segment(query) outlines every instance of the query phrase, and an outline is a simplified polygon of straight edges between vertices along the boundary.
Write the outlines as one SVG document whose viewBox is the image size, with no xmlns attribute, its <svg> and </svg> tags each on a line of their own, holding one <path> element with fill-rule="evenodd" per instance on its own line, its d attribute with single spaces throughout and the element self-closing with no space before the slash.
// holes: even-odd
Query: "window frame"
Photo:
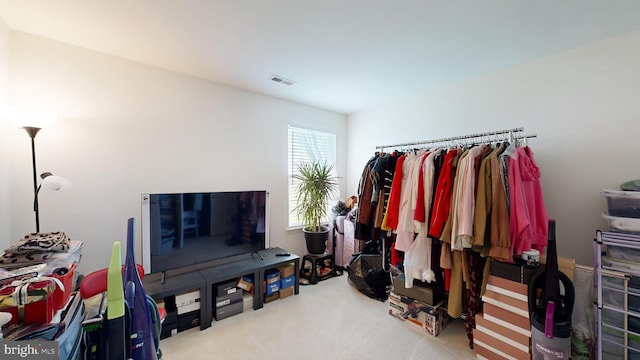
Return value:
<svg viewBox="0 0 640 360">
<path fill-rule="evenodd" d="M 325 129 L 319 129 L 297 124 L 288 123 L 288 143 L 287 148 L 288 157 L 287 161 L 288 175 L 287 181 L 288 185 L 288 214 L 287 229 L 300 229 L 304 226 L 300 218 L 292 211 L 298 202 L 295 194 L 296 182 L 293 175 L 297 172 L 297 164 L 309 161 L 323 161 L 329 164 L 334 164 L 333 173 L 337 177 L 337 169 L 335 165 L 337 160 L 337 138 L 336 134 Z M 323 219 L 328 223 L 329 218 Z M 330 208 L 327 214 L 331 214 Z"/>
</svg>

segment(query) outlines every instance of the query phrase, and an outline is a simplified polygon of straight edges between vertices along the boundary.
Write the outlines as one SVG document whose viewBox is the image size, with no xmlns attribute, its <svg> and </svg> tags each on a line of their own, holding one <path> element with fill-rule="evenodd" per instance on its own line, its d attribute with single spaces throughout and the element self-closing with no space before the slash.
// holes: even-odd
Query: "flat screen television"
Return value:
<svg viewBox="0 0 640 360">
<path fill-rule="evenodd" d="M 142 251 L 143 265 L 146 273 L 157 273 L 207 263 L 215 264 L 219 260 L 229 260 L 235 257 L 241 258 L 269 247 L 269 195 L 267 191 L 231 191 L 226 192 L 175 193 L 155 194 L 142 194 Z"/>
</svg>

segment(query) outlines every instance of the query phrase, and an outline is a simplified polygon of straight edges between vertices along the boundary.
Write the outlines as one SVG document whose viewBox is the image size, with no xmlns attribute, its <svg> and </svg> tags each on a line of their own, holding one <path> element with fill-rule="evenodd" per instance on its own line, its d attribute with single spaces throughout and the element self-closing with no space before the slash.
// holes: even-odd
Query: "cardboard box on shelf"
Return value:
<svg viewBox="0 0 640 360">
<path fill-rule="evenodd" d="M 292 263 L 285 265 L 277 267 L 277 268 L 280 273 L 280 277 L 282 278 L 286 278 L 291 276 L 295 274 L 295 267 L 293 263 Z"/>
<path fill-rule="evenodd" d="M 197 302 L 199 302 L 200 297 L 200 293 L 199 289 L 194 289 L 189 291 L 181 293 L 175 295 L 175 301 L 176 307 L 179 307 L 191 304 Z"/>
<path fill-rule="evenodd" d="M 236 292 L 239 289 L 235 286 L 237 285 L 237 281 L 235 280 L 230 280 L 232 281 L 227 281 L 227 282 L 216 285 L 217 293 L 216 291 L 216 296 L 222 296 L 231 294 Z"/>
<path fill-rule="evenodd" d="M 276 283 L 270 283 L 265 284 L 265 293 L 268 295 L 270 295 L 279 291 L 280 289 L 280 283 L 278 282 L 274 282 Z"/>
<path fill-rule="evenodd" d="M 199 310 L 200 308 L 200 302 L 197 302 L 177 307 L 177 314 L 180 315 L 194 311 Z"/>
<path fill-rule="evenodd" d="M 218 321 L 243 312 L 243 302 L 241 301 L 239 302 L 233 303 L 225 306 L 219 307 L 215 309 L 215 319 L 218 320 Z"/>
<path fill-rule="evenodd" d="M 244 293 L 242 300 L 243 304 L 243 311 L 253 310 L 253 296 L 248 293 Z"/>
<path fill-rule="evenodd" d="M 284 289 L 280 289 L 279 294 L 279 298 L 282 299 L 290 296 L 293 295 L 294 291 L 294 287 L 291 286 Z"/>
<path fill-rule="evenodd" d="M 265 282 L 268 284 L 276 283 L 280 281 L 280 272 L 276 269 L 268 269 L 270 270 L 266 270 L 264 274 Z"/>
<path fill-rule="evenodd" d="M 265 295 L 264 303 L 269 303 L 278 299 L 279 299 L 279 292 L 275 292 L 269 295 Z"/>
<path fill-rule="evenodd" d="M 251 293 L 253 289 L 253 284 L 254 282 L 253 275 L 245 275 L 247 276 L 243 276 L 238 280 L 237 285 L 237 287 L 243 290 Z"/>
<path fill-rule="evenodd" d="M 281 278 L 280 283 L 280 287 L 281 289 L 285 289 L 291 287 L 292 287 L 295 285 L 295 281 L 296 279 L 295 275 L 292 275 L 287 277 Z"/>
<path fill-rule="evenodd" d="M 177 330 L 178 332 L 186 330 L 200 325 L 200 319 L 199 312 L 191 312 L 193 313 L 186 314 L 178 317 L 177 326 Z"/>
<path fill-rule="evenodd" d="M 226 295 L 220 296 L 216 296 L 215 301 L 215 306 L 216 308 L 220 307 L 239 302 L 241 302 L 243 297 L 243 292 L 241 291 L 236 291 L 236 292 Z"/>
</svg>

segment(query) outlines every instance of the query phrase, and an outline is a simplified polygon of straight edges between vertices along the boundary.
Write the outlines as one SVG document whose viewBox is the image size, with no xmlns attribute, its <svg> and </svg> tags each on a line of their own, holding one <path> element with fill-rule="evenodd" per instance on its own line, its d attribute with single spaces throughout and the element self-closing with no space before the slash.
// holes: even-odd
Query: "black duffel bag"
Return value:
<svg viewBox="0 0 640 360">
<path fill-rule="evenodd" d="M 390 275 L 383 268 L 381 254 L 373 254 L 357 253 L 353 254 L 347 267 L 348 277 L 348 282 L 359 291 L 371 298 L 382 301 L 386 301 L 391 283 Z"/>
</svg>

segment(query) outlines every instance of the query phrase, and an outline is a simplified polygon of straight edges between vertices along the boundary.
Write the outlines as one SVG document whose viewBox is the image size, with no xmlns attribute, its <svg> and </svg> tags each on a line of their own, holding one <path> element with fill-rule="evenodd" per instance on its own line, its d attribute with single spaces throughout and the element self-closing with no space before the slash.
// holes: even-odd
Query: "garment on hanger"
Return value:
<svg viewBox="0 0 640 360">
<path fill-rule="evenodd" d="M 397 159 L 389 197 L 388 206 L 383 219 L 382 226 L 382 230 L 389 230 L 396 229 L 398 225 L 398 216 L 401 197 L 402 179 L 405 175 L 403 172 L 404 162 L 406 159 L 407 155 L 403 154 Z"/>
<path fill-rule="evenodd" d="M 430 224 L 428 234 L 434 238 L 440 238 L 445 224 L 448 220 L 451 201 L 451 192 L 459 155 L 461 154 L 461 149 L 450 149 L 445 156 L 438 181 L 435 190 L 435 194 L 431 214 Z"/>
<path fill-rule="evenodd" d="M 541 172 L 535 161 L 532 149 L 529 146 L 518 148 L 521 161 L 520 165 L 524 196 L 530 218 L 531 230 L 531 237 L 530 242 L 531 248 L 538 250 L 542 252 L 547 245 L 548 239 L 548 226 L 549 218 L 546 210 L 540 178 L 541 178 Z M 526 248 L 522 250 L 530 250 Z"/>
<path fill-rule="evenodd" d="M 486 144 L 481 144 L 470 149 L 465 161 L 464 172 L 461 176 L 462 183 L 460 189 L 460 194 L 458 199 L 457 210 L 458 230 L 457 228 L 455 243 L 462 248 L 471 248 L 471 238 L 473 234 L 477 177 L 477 164 L 488 148 Z"/>
<path fill-rule="evenodd" d="M 379 156 L 379 153 L 377 153 L 367 161 L 360 179 L 358 189 L 358 203 L 355 228 L 355 238 L 364 241 L 371 239 L 372 226 L 372 222 L 375 206 L 371 201 L 373 185 L 371 179 L 372 166 Z"/>
<path fill-rule="evenodd" d="M 400 202 L 398 216 L 398 224 L 396 230 L 397 235 L 395 245 L 395 250 L 406 252 L 413 242 L 415 235 L 415 231 L 413 219 L 413 208 L 416 204 L 412 204 L 415 200 L 412 195 L 417 192 L 416 188 L 418 175 L 417 172 L 424 153 L 424 151 L 418 154 L 409 154 L 403 164 L 403 174 L 402 183 L 400 191 Z"/>
</svg>

